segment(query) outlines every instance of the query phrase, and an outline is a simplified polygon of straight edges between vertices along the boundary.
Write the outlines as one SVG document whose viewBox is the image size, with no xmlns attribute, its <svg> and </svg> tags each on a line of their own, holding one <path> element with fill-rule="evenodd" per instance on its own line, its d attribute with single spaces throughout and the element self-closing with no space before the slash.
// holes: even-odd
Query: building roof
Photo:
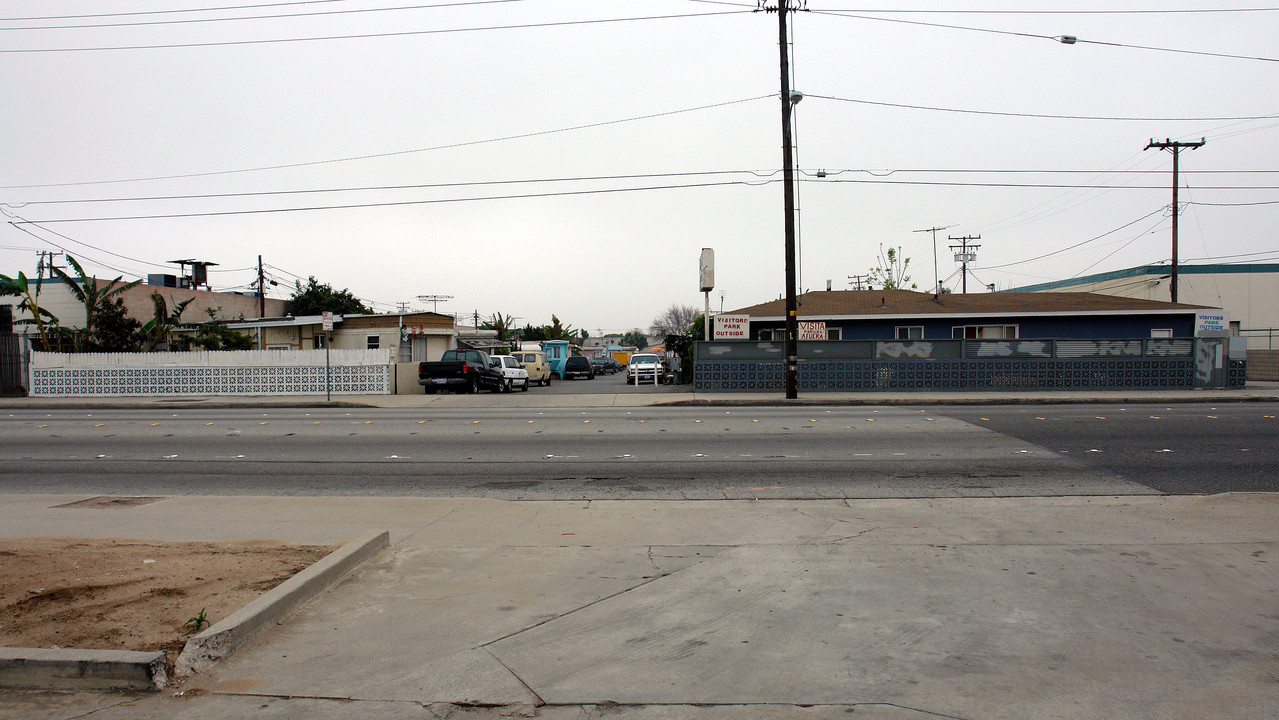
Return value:
<svg viewBox="0 0 1279 720">
<path fill-rule="evenodd" d="M 1078 292 L 943 294 L 934 298 L 934 294 L 903 290 L 850 290 L 809 292 L 799 297 L 799 318 L 872 319 L 877 317 L 984 316 L 1112 314 L 1175 314 L 1207 309 L 1201 306 Z M 754 320 L 785 320 L 785 299 L 780 299 L 724 313 L 748 315 Z"/>
<path fill-rule="evenodd" d="M 453 329 L 453 317 L 429 312 L 416 313 L 358 314 L 334 314 L 332 318 L 335 325 L 342 325 L 344 329 L 382 329 L 409 326 L 428 331 L 441 330 L 450 335 Z M 323 321 L 323 315 L 310 315 L 305 316 L 274 318 L 265 318 L 229 323 L 229 327 L 236 329 L 250 329 L 260 327 L 283 327 L 320 325 Z"/>
<path fill-rule="evenodd" d="M 1153 275 L 1159 277 L 1168 276 L 1171 271 L 1170 265 L 1164 264 L 1140 266 L 1057 281 L 1029 285 L 1011 289 L 1009 292 L 1039 292 L 1055 290 L 1061 288 L 1077 287 L 1117 279 L 1132 277 L 1141 277 Z M 1179 265 L 1178 272 L 1183 275 L 1208 274 L 1234 274 L 1279 273 L 1279 263 L 1244 263 L 1242 264 L 1223 264 Z"/>
</svg>

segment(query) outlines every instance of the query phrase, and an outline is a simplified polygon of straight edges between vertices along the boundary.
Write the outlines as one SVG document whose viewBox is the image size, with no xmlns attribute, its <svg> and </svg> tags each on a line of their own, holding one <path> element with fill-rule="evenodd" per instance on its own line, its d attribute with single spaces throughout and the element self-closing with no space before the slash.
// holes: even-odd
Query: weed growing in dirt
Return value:
<svg viewBox="0 0 1279 720">
<path fill-rule="evenodd" d="M 206 613 L 206 608 L 202 608 L 197 615 L 192 617 L 181 626 L 187 630 L 183 636 L 190 636 L 200 631 L 203 627 L 207 627 L 209 624 Z"/>
</svg>

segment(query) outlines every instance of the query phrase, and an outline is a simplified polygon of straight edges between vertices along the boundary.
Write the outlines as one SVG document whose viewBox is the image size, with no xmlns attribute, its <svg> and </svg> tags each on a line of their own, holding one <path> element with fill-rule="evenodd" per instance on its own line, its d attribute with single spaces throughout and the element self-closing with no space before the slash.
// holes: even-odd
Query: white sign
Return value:
<svg viewBox="0 0 1279 720">
<path fill-rule="evenodd" d="M 803 341 L 820 340 L 827 340 L 826 327 L 826 323 L 822 321 L 820 322 L 798 322 L 799 334 L 799 340 Z"/>
<path fill-rule="evenodd" d="M 1195 337 L 1226 337 L 1230 335 L 1228 315 L 1224 310 L 1215 310 L 1211 311 L 1196 311 L 1196 318 Z"/>
<path fill-rule="evenodd" d="M 714 250 L 711 248 L 702 248 L 699 265 L 699 278 L 700 282 L 699 287 L 701 292 L 708 292 L 714 289 L 715 282 L 714 273 Z"/>
<path fill-rule="evenodd" d="M 750 315 L 730 315 L 722 314 L 714 317 L 714 324 L 713 339 L 718 340 L 744 340 L 749 339 L 749 331 Z"/>
<path fill-rule="evenodd" d="M 326 332 L 332 331 L 334 327 L 333 313 L 329 311 L 324 311 L 322 314 L 322 330 Z"/>
</svg>

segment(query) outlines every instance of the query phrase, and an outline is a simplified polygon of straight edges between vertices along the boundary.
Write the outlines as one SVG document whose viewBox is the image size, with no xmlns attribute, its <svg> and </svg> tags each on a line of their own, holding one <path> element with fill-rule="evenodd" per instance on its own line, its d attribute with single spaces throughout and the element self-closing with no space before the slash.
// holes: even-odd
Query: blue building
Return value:
<svg viewBox="0 0 1279 720">
<path fill-rule="evenodd" d="M 801 295 L 798 313 L 797 382 L 801 391 L 1045 389 L 1161 389 L 1203 387 L 1243 387 L 1246 369 L 1246 345 L 1231 337 L 1227 313 L 1211 307 L 1089 293 L 1033 293 L 933 294 L 902 290 L 814 292 Z M 696 344 L 694 385 L 698 391 L 781 391 L 785 378 L 785 300 L 776 300 L 722 314 L 717 324 L 725 338 Z"/>
</svg>

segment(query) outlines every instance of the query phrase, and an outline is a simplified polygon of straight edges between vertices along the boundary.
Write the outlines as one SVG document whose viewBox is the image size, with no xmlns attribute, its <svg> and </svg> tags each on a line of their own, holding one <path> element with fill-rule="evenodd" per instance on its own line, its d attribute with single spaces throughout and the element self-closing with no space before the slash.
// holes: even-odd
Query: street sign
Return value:
<svg viewBox="0 0 1279 720">
<path fill-rule="evenodd" d="M 324 311 L 322 314 L 322 330 L 326 332 L 331 332 L 334 328 L 333 313 L 329 311 Z"/>
</svg>

